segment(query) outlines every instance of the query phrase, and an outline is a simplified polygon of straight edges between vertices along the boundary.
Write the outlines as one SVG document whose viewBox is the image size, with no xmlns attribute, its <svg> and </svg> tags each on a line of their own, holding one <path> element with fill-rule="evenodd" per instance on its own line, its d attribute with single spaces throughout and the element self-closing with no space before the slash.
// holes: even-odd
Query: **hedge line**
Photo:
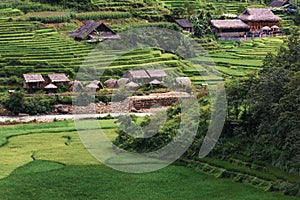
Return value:
<svg viewBox="0 0 300 200">
<path fill-rule="evenodd" d="M 106 19 L 113 19 L 128 18 L 132 17 L 131 13 L 127 12 L 90 12 L 86 13 L 78 13 L 73 16 L 79 20 L 84 20 L 82 21 L 89 20 Z"/>
</svg>

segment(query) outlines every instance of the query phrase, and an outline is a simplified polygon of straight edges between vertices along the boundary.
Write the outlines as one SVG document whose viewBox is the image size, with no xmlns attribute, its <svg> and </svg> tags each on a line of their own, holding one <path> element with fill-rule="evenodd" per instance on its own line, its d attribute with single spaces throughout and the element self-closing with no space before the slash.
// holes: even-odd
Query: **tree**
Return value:
<svg viewBox="0 0 300 200">
<path fill-rule="evenodd" d="M 191 17 L 191 21 L 193 25 L 194 29 L 194 35 L 197 37 L 202 38 L 210 34 L 212 34 L 212 31 L 210 27 L 209 21 L 211 18 L 211 14 L 208 12 L 205 14 L 202 12 L 201 11 L 198 17 L 195 16 Z"/>
<path fill-rule="evenodd" d="M 259 153 L 261 157 L 268 158 L 274 164 L 286 170 L 291 169 L 292 163 L 296 163 L 299 156 L 300 142 L 299 138 L 300 130 L 299 122 L 300 118 L 299 113 L 299 104 L 300 58 L 300 30 L 296 29 L 280 49 L 277 55 L 268 54 L 264 62 L 265 69 L 261 71 L 260 76 L 253 85 L 251 91 L 251 101 L 252 117 L 256 122 L 257 126 L 255 131 L 257 143 L 255 145 L 256 147 L 260 146 L 264 150 Z"/>
<path fill-rule="evenodd" d="M 9 98 L 3 102 L 3 106 L 8 110 L 14 114 L 14 115 L 18 115 L 23 110 L 24 106 L 24 94 L 20 92 L 15 92 L 11 94 L 10 94 Z"/>
</svg>

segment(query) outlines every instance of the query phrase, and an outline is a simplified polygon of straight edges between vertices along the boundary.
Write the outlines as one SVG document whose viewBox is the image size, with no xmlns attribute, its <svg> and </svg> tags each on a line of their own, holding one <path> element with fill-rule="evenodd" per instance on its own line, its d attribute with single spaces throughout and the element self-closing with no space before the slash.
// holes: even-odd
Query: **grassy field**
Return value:
<svg viewBox="0 0 300 200">
<path fill-rule="evenodd" d="M 288 197 L 275 193 L 265 193 L 245 185 L 233 182 L 229 180 L 219 180 L 183 167 L 175 166 L 170 166 L 166 168 L 152 173 L 144 174 L 128 174 L 116 171 L 100 165 L 71 165 L 59 168 L 52 163 L 43 161 L 35 161 L 18 169 L 10 176 L 0 181 L 0 185 L 1 199 L 84 199 L 189 199 L 222 200 L 228 199 L 239 200 L 292 200 L 297 198 Z M 48 167 L 49 171 L 41 171 Z"/>
<path fill-rule="evenodd" d="M 48 160 L 65 164 L 97 164 L 96 160 L 90 156 L 81 143 L 73 123 L 69 121 L 65 121 L 52 124 L 35 124 L 23 126 L 9 127 L 2 127 L 0 136 L 2 145 L 3 145 L 0 152 L 1 161 L 0 166 L 0 179 L 10 174 L 15 169 L 30 162 L 34 159 L 43 160 Z M 115 134 L 114 131 L 115 125 L 112 120 L 101 120 L 101 123 L 107 137 L 111 139 L 115 138 Z"/>
<path fill-rule="evenodd" d="M 227 179 L 218 179 L 182 166 L 170 166 L 155 172 L 144 174 L 130 174 L 116 171 L 108 168 L 101 164 L 90 155 L 81 143 L 74 126 L 74 122 L 70 121 L 62 121 L 60 122 L 41 124 L 34 124 L 0 127 L 0 135 L 2 147 L 0 147 L 0 178 L 0 187 L 1 199 L 113 199 L 213 199 L 221 200 L 225 199 L 244 200 L 255 200 L 259 199 L 266 200 L 292 200 L 297 198 L 285 196 L 279 193 L 264 192 L 253 187 Z M 116 126 L 113 120 L 100 120 L 100 124 L 108 138 L 112 140 L 116 137 L 114 130 Z"/>
</svg>

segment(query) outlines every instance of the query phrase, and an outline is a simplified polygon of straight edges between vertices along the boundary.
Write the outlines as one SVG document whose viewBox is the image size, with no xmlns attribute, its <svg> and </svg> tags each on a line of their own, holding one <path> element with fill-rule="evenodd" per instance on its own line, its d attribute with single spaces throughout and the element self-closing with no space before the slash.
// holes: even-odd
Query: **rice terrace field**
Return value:
<svg viewBox="0 0 300 200">
<path fill-rule="evenodd" d="M 245 200 L 300 200 L 300 190 L 299 94 L 300 66 L 300 3 L 290 1 L 287 6 L 276 8 L 266 16 L 262 15 L 257 17 L 279 16 L 282 20 L 273 22 L 279 26 L 266 27 L 265 20 L 261 20 L 264 26 L 256 30 L 250 30 L 251 23 L 238 19 L 247 29 L 227 27 L 227 33 L 246 31 L 241 35 L 222 39 L 212 20 L 232 20 L 250 9 L 269 11 L 270 0 L 220 0 L 216 1 L 206 0 L 0 0 L 0 119 L 12 119 L 0 122 L 0 200 L 93 200 L 111 199 L 124 200 L 163 199 Z M 124 88 L 131 88 L 135 96 L 149 97 L 154 93 L 158 99 L 160 94 L 171 91 L 163 83 L 179 86 L 178 91 L 197 98 L 199 109 L 184 114 L 178 102 L 167 105 L 165 124 L 158 124 L 159 131 L 150 138 L 136 138 L 122 130 L 119 125 L 123 123 L 132 129 L 131 122 L 122 122 L 110 116 L 96 119 L 106 136 L 114 145 L 136 153 L 151 152 L 163 147 L 183 132 L 179 128 L 184 117 L 196 112 L 200 114 L 199 121 L 192 119 L 185 130 L 190 131 L 189 126 L 198 125 L 193 143 L 174 163 L 157 171 L 146 173 L 126 173 L 109 168 L 106 164 L 119 162 L 112 157 L 102 163 L 90 154 L 81 140 L 74 120 L 59 120 L 52 116 L 67 114 L 71 115 L 74 110 L 74 102 L 84 102 L 78 106 L 83 110 L 95 106 L 99 114 L 114 112 L 108 109 L 116 105 L 116 112 L 123 109 L 120 102 L 112 102 L 114 98 L 128 100 Z M 162 49 L 163 44 L 171 42 L 168 35 L 161 34 L 159 39 L 152 39 L 147 32 L 127 38 L 116 37 L 127 31 L 146 27 L 167 29 L 181 33 L 182 38 L 171 45 L 174 51 Z M 217 124 L 224 125 L 220 138 L 213 138 L 217 143 L 206 158 L 199 158 L 199 149 L 205 140 L 210 124 L 214 124 L 210 115 L 217 110 Z M 135 108 L 132 103 L 130 112 L 140 112 L 144 117 L 130 116 L 134 123 L 142 127 L 147 126 L 154 118 L 145 115 L 149 108 Z M 187 60 L 180 54 L 189 55 L 189 51 L 182 52 L 182 45 L 187 43 L 193 51 L 189 38 L 203 47 L 191 52 L 201 56 Z M 49 122 L 44 121 L 16 122 L 15 117 L 23 117 L 28 115 L 53 117 Z M 212 98 L 225 98 L 221 88 L 225 88 L 227 101 L 222 108 L 215 109 Z M 152 167 L 144 160 L 127 160 L 121 156 L 126 162 L 122 165 L 131 166 L 133 162 L 141 166 Z M 147 79 L 131 77 L 128 71 L 137 69 L 147 74 Z M 159 68 L 165 75 L 154 79 L 147 70 Z M 109 155 L 112 147 L 101 141 L 102 155 Z M 49 74 L 65 76 L 68 81 L 52 80 Z M 122 45 L 136 48 L 126 53 L 119 49 Z M 46 80 L 26 80 L 28 74 L 39 77 Z M 145 48 L 139 41 L 146 40 L 151 44 Z M 83 86 L 78 90 L 73 90 L 76 83 Z M 124 75 L 128 75 L 123 86 L 121 81 Z M 90 95 L 94 95 L 95 102 L 89 102 Z M 105 51 L 110 44 L 117 47 Z M 100 79 L 97 72 L 104 70 Z M 176 77 L 187 82 L 176 82 Z M 85 130 L 95 130 L 88 125 Z M 102 44 L 100 51 L 93 51 Z M 177 19 L 184 20 L 183 24 L 178 23 Z M 94 121 L 85 118 L 87 124 Z M 136 128 L 131 130 L 133 135 L 137 132 Z M 219 119 L 223 112 L 225 120 Z M 109 42 L 117 38 L 116 43 Z M 172 153 L 176 154 L 177 146 Z M 81 77 L 76 76 L 82 71 Z"/>
<path fill-rule="evenodd" d="M 47 123 L 32 125 L 34 124 L 1 127 L 0 168 L 0 187 L 1 199 L 113 199 L 220 199 L 255 200 L 259 199 L 266 200 L 291 200 L 296 198 L 285 196 L 279 193 L 271 192 L 267 193 L 244 184 L 235 182 L 229 179 L 218 179 L 198 171 L 181 166 L 173 165 L 155 172 L 144 174 L 130 174 L 116 171 L 105 166 L 100 163 L 91 156 L 83 146 L 80 141 L 72 121 L 63 121 L 59 122 Z M 114 131 L 115 125 L 112 120 L 100 120 L 103 127 L 108 138 L 113 139 L 115 136 Z"/>
</svg>

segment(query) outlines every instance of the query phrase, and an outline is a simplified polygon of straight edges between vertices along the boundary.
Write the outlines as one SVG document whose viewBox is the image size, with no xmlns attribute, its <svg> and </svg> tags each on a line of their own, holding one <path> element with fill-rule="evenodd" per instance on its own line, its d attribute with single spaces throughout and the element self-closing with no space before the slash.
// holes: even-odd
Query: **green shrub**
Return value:
<svg viewBox="0 0 300 200">
<path fill-rule="evenodd" d="M 24 107 L 23 112 L 24 112 L 31 115 L 35 115 L 39 113 L 45 113 L 54 109 L 54 103 L 53 99 L 46 99 L 42 97 L 35 97 L 33 98 L 29 98 L 25 99 L 24 103 Z"/>
</svg>

